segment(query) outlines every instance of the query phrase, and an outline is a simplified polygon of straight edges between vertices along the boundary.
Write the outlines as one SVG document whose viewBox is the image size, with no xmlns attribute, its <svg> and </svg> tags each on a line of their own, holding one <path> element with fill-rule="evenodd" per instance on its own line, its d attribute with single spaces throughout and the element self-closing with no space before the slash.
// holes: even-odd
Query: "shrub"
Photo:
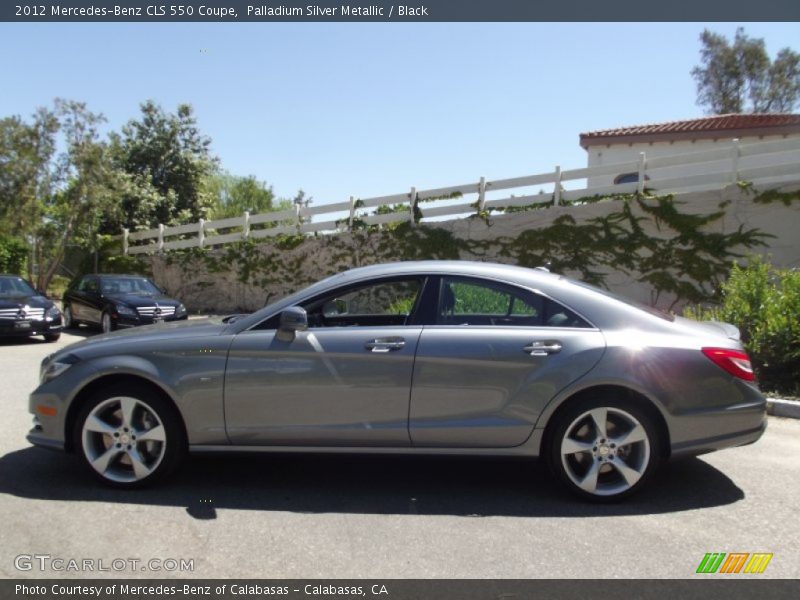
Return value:
<svg viewBox="0 0 800 600">
<path fill-rule="evenodd" d="M 700 320 L 714 320 L 732 323 L 740 329 L 743 342 L 753 362 L 762 389 L 785 394 L 800 395 L 800 270 L 778 269 L 757 257 L 751 259 L 746 267 L 734 266 L 727 281 L 721 286 L 721 304 L 710 309 L 696 308 L 686 310 L 687 316 Z"/>
<path fill-rule="evenodd" d="M 70 283 L 70 279 L 67 277 L 59 275 L 55 275 L 51 280 L 47 291 L 50 298 L 56 300 L 60 300 Z"/>
<path fill-rule="evenodd" d="M 4 236 L 0 236 L 0 273 L 16 274 L 21 274 L 25 269 L 28 252 L 28 248 L 24 242 L 18 239 Z"/>
</svg>

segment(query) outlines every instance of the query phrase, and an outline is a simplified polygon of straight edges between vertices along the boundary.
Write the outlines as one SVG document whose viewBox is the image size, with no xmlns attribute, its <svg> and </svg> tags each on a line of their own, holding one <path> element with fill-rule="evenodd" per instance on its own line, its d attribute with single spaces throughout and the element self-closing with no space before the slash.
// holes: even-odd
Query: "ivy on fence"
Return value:
<svg viewBox="0 0 800 600">
<path fill-rule="evenodd" d="M 350 233 L 337 235 L 284 235 L 258 242 L 247 240 L 218 250 L 190 249 L 170 252 L 162 256 L 167 265 L 179 269 L 189 281 L 193 276 L 199 288 L 208 288 L 223 273 L 233 273 L 237 282 L 263 292 L 256 300 L 243 302 L 239 309 L 251 310 L 275 298 L 302 288 L 323 276 L 358 266 L 393 261 L 433 259 L 466 259 L 499 261 L 533 267 L 550 262 L 552 270 L 569 274 L 596 285 L 605 286 L 609 272 L 622 273 L 651 287 L 653 304 L 662 303 L 668 297 L 671 308 L 679 304 L 710 301 L 726 276 L 734 260 L 766 244 L 769 234 L 742 225 L 730 232 L 722 232 L 719 225 L 728 210 L 729 201 L 720 202 L 714 211 L 702 214 L 684 211 L 684 203 L 669 195 L 658 196 L 647 191 L 642 195 L 616 195 L 620 205 L 607 214 L 578 222 L 571 214 L 562 214 L 548 225 L 527 230 L 513 236 L 497 236 L 486 239 L 472 239 L 456 235 L 450 226 L 444 227 L 432 223 L 416 224 L 405 221 L 388 227 L 366 226 L 354 227 Z M 753 196 L 753 203 L 794 202 L 800 195 L 768 192 Z M 571 202 L 575 204 L 593 203 L 600 199 L 592 197 Z M 486 227 L 492 226 L 491 217 L 485 217 Z M 196 277 L 197 273 L 208 273 L 207 279 Z"/>
</svg>

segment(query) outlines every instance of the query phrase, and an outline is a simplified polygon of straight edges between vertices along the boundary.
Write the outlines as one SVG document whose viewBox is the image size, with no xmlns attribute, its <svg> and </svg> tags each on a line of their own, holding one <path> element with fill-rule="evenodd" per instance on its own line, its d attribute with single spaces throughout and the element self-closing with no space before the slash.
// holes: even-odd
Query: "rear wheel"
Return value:
<svg viewBox="0 0 800 600">
<path fill-rule="evenodd" d="M 109 485 L 122 488 L 135 488 L 149 485 L 163 478 L 177 467 L 185 455 L 186 442 L 179 416 L 173 406 L 156 392 L 147 386 L 127 385 L 110 388 L 92 398 L 83 408 L 79 414 L 73 434 L 75 447 L 79 448 L 84 463 L 95 477 Z"/>
<path fill-rule="evenodd" d="M 557 478 L 572 492 L 586 499 L 602 502 L 619 500 L 640 490 L 658 467 L 661 455 L 661 444 L 656 427 L 648 413 L 630 401 L 617 398 L 609 393 L 599 397 L 578 403 L 561 413 L 555 423 L 549 446 L 549 463 Z"/>
<path fill-rule="evenodd" d="M 63 325 L 64 329 L 69 329 L 76 326 L 73 319 L 71 308 L 70 306 L 65 306 L 63 312 L 62 317 Z"/>
</svg>

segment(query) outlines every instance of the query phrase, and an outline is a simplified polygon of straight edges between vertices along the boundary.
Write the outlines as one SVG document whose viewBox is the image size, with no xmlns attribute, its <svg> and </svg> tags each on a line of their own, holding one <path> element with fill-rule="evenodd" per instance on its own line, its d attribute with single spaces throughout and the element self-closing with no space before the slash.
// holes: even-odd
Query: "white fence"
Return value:
<svg viewBox="0 0 800 600">
<path fill-rule="evenodd" d="M 735 139 L 733 146 L 648 159 L 643 151 L 635 161 L 588 168 L 562 170 L 559 166 L 549 173 L 488 181 L 482 177 L 478 182 L 421 190 L 412 187 L 409 192 L 364 199 L 351 197 L 348 201 L 314 206 L 299 206 L 287 210 L 205 221 L 172 227 L 160 225 L 157 229 L 133 232 L 123 231 L 122 240 L 124 254 L 138 254 L 193 247 L 215 246 L 251 239 L 267 238 L 282 234 L 347 231 L 356 225 L 376 225 L 402 221 L 415 223 L 414 206 L 420 210 L 423 220 L 461 217 L 482 213 L 498 213 L 507 208 L 531 206 L 547 203 L 555 205 L 569 204 L 586 197 L 642 192 L 645 186 L 658 192 L 676 194 L 721 189 L 738 181 L 746 181 L 758 186 L 800 181 L 800 137 L 783 140 L 741 144 Z M 638 172 L 638 181 L 601 187 L 586 187 L 584 182 L 594 177 Z M 675 168 L 684 166 L 702 170 L 699 174 L 676 176 Z M 389 207 L 394 212 L 381 212 L 380 207 Z M 507 190 L 516 190 L 520 195 L 510 194 Z M 570 184 L 579 186 L 568 190 Z"/>
</svg>

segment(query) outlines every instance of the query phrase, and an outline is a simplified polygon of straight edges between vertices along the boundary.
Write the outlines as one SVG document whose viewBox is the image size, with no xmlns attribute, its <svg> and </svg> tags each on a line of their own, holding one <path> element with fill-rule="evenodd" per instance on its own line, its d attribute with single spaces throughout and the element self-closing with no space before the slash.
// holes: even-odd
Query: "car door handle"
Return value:
<svg viewBox="0 0 800 600">
<path fill-rule="evenodd" d="M 403 348 L 405 345 L 405 340 L 401 337 L 389 337 L 385 338 L 378 338 L 365 342 L 365 349 L 375 353 L 385 353 Z"/>
<path fill-rule="evenodd" d="M 545 356 L 560 352 L 562 348 L 561 342 L 556 340 L 547 340 L 545 341 L 534 341 L 529 345 L 524 347 L 523 351 L 533 356 Z"/>
</svg>

